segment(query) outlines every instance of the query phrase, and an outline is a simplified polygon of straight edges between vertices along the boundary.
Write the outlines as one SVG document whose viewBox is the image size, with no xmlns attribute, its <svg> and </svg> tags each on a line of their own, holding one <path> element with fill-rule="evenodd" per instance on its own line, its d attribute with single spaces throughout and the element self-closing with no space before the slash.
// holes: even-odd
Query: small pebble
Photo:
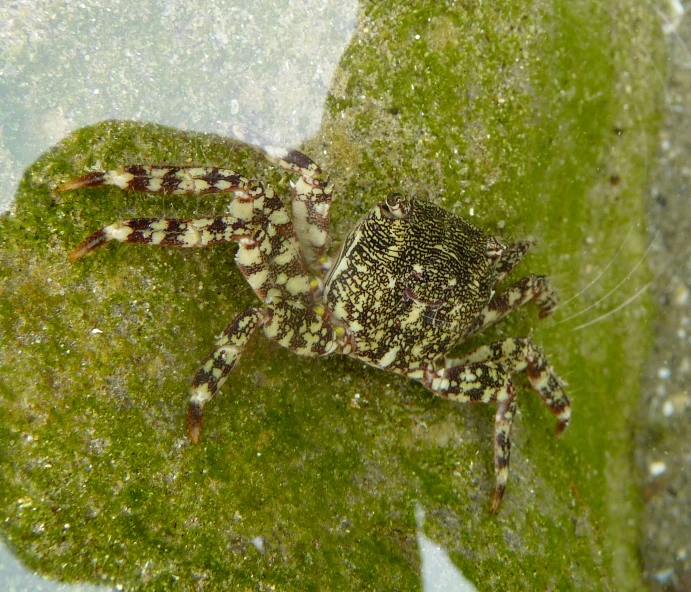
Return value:
<svg viewBox="0 0 691 592">
<path fill-rule="evenodd" d="M 649 473 L 651 477 L 655 478 L 659 477 L 665 473 L 667 469 L 665 461 L 655 461 L 649 464 Z"/>
<path fill-rule="evenodd" d="M 251 542 L 260 553 L 263 553 L 264 549 L 264 540 L 262 536 L 257 536 L 252 539 Z"/>
<path fill-rule="evenodd" d="M 658 370 L 658 376 L 659 378 L 664 380 L 668 379 L 671 375 L 671 371 L 668 367 L 663 367 Z"/>
<path fill-rule="evenodd" d="M 682 413 L 691 407 L 691 396 L 685 391 L 681 391 L 670 395 L 663 405 L 663 415 L 669 417 L 672 415 L 677 414 L 677 415 Z"/>
<path fill-rule="evenodd" d="M 682 284 L 678 284 L 675 288 L 672 295 L 672 303 L 678 306 L 683 306 L 687 304 L 689 299 L 689 291 L 687 287 Z"/>
<path fill-rule="evenodd" d="M 660 583 L 663 584 L 667 583 L 672 577 L 674 573 L 673 569 L 669 568 L 655 572 L 654 577 L 655 580 Z"/>
</svg>

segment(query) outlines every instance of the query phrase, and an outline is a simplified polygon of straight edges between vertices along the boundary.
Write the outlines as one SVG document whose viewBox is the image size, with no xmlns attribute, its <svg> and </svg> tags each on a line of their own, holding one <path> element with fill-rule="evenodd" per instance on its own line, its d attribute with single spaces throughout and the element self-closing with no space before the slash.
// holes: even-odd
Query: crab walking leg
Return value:
<svg viewBox="0 0 691 592">
<path fill-rule="evenodd" d="M 253 197 L 265 191 L 261 184 L 229 169 L 214 167 L 191 167 L 128 165 L 111 171 L 94 172 L 66 183 L 58 190 L 61 192 L 105 185 L 114 185 L 124 190 L 179 195 L 205 195 L 219 193 L 233 193 L 247 197 Z M 300 175 L 298 182 L 293 187 L 293 219 L 297 235 L 307 261 L 312 262 L 322 256 L 326 244 L 333 187 L 328 175 L 315 163 L 305 155 L 297 151 L 259 145 L 260 149 L 270 161 L 283 169 Z"/>
<path fill-rule="evenodd" d="M 328 235 L 329 216 L 333 190 L 333 186 L 327 174 L 315 163 L 305 155 L 295 150 L 288 150 L 270 147 L 262 147 L 269 159 L 282 169 L 300 175 L 298 181 L 292 185 L 292 221 L 306 262 L 310 264 L 316 261 L 323 255 Z"/>
<path fill-rule="evenodd" d="M 474 322 L 468 328 L 463 335 L 462 341 L 482 331 L 489 326 L 501 320 L 508 314 L 530 301 L 534 301 L 540 310 L 539 318 L 543 318 L 552 313 L 557 306 L 559 299 L 546 276 L 539 276 L 531 275 L 525 277 L 504 292 L 491 299 L 478 315 Z"/>
<path fill-rule="evenodd" d="M 271 187 L 266 188 L 259 182 L 251 180 L 232 170 L 213 167 L 157 167 L 133 165 L 106 172 L 96 172 L 66 183 L 60 190 L 60 192 L 103 185 L 115 185 L 122 189 L 155 193 L 185 195 L 189 194 L 202 195 L 221 193 L 234 193 L 236 197 L 229 207 L 230 217 L 236 218 L 248 228 L 270 227 L 282 237 L 292 243 L 291 248 L 299 250 L 294 228 L 286 212 L 282 202 L 275 194 Z"/>
<path fill-rule="evenodd" d="M 510 379 L 511 375 L 525 370 L 533 388 L 558 420 L 555 436 L 561 434 L 569 424 L 571 409 L 561 381 L 548 364 L 542 352 L 527 339 L 508 339 L 478 349 L 462 359 L 445 359 L 438 369 L 428 371 L 422 382 L 430 390 L 441 397 L 458 402 L 498 403 L 495 425 L 495 465 L 496 481 L 492 509 L 496 511 L 504 493 L 508 477 L 510 445 L 510 429 L 515 413 L 515 389 Z"/>
<path fill-rule="evenodd" d="M 239 241 L 240 247 L 235 258 L 236 263 L 250 285 L 261 300 L 270 305 L 281 300 L 293 300 L 300 303 L 303 308 L 310 308 L 314 307 L 313 286 L 305 268 L 304 261 L 293 225 L 280 199 L 276 196 L 271 188 L 267 188 L 266 193 L 261 201 L 262 208 L 261 214 L 252 221 L 253 231 L 252 235 Z M 231 205 L 231 213 L 244 214 L 244 208 L 237 197 Z M 247 216 L 253 215 L 248 211 Z"/>
<path fill-rule="evenodd" d="M 306 272 L 296 232 L 281 200 L 272 189 L 227 169 L 179 167 L 167 168 L 129 166 L 113 171 L 91 174 L 66 184 L 61 191 L 111 184 L 127 189 L 164 193 L 206 193 L 233 192 L 236 196 L 230 205 L 228 216 L 195 220 L 143 219 L 124 220 L 108 226 L 90 236 L 72 252 L 70 259 L 74 261 L 110 240 L 175 247 L 203 247 L 221 242 L 238 241 L 241 247 L 236 254 L 236 263 L 258 296 L 264 301 L 270 296 L 296 299 L 308 306 L 313 305 L 312 286 Z M 272 296 L 270 286 L 275 286 Z"/>
<path fill-rule="evenodd" d="M 154 193 L 180 195 L 203 195 L 219 193 L 234 193 L 245 196 L 254 196 L 257 191 L 264 192 L 261 184 L 229 169 L 214 167 L 193 167 L 127 165 L 114 170 L 94 172 L 68 182 L 59 188 L 60 192 L 105 185 L 114 185 L 124 190 Z"/>
<path fill-rule="evenodd" d="M 190 399 L 187 418 L 189 439 L 193 443 L 197 444 L 201 436 L 204 404 L 213 397 L 225 381 L 254 332 L 264 322 L 265 308 L 251 308 L 236 316 L 223 332 L 214 348 L 195 375 L 190 390 Z"/>
<path fill-rule="evenodd" d="M 298 301 L 283 300 L 277 302 L 268 310 L 266 320 L 264 324 L 264 331 L 267 337 L 299 355 L 311 357 L 324 356 L 336 351 L 339 347 L 339 337 L 343 337 L 344 331 L 339 331 L 324 319 L 324 306 L 308 308 Z"/>
<path fill-rule="evenodd" d="M 493 512 L 497 511 L 506 489 L 508 477 L 511 444 L 510 437 L 510 432 L 516 412 L 516 403 L 515 388 L 512 383 L 508 383 L 506 391 L 506 398 L 498 403 L 495 416 L 494 453 L 495 471 L 496 479 L 491 508 Z"/>
<path fill-rule="evenodd" d="M 497 363 L 505 367 L 510 374 L 526 371 L 531 386 L 558 421 L 555 436 L 560 435 L 568 426 L 570 420 L 571 408 L 569 400 L 564 390 L 565 383 L 553 370 L 542 351 L 527 338 L 510 338 L 505 340 L 482 346 L 460 359 L 445 359 L 445 371 L 477 363 Z"/>
<path fill-rule="evenodd" d="M 233 226 L 225 240 L 235 240 L 248 234 L 247 229 L 272 226 L 273 230 L 293 243 L 293 248 L 298 248 L 293 227 L 282 203 L 271 188 L 265 189 L 261 183 L 249 179 L 231 170 L 212 167 L 155 167 L 134 165 L 106 172 L 96 172 L 66 183 L 59 191 L 66 191 L 103 185 L 115 185 L 122 189 L 169 194 L 198 194 L 233 193 L 237 196 L 229 206 L 229 216 L 179 222 L 186 225 L 181 231 L 171 227 L 171 232 L 188 232 L 189 241 L 176 241 L 171 239 L 171 244 L 166 246 L 206 246 L 196 242 L 193 238 L 196 232 L 201 230 L 202 242 L 206 236 L 210 241 L 223 242 L 219 239 L 203 232 L 204 225 Z M 163 219 L 139 219 L 120 222 L 109 226 L 91 236 L 74 251 L 71 259 L 76 259 L 111 239 L 127 242 L 157 243 L 153 240 L 136 240 L 140 238 L 159 238 L 163 236 L 170 221 Z M 132 223 L 138 231 L 128 240 Z M 228 228 L 219 228 L 224 234 Z"/>
<path fill-rule="evenodd" d="M 101 229 L 88 237 L 70 253 L 69 258 L 72 263 L 110 240 L 135 244 L 148 244 L 166 247 L 193 248 L 209 246 L 225 242 L 237 241 L 251 233 L 244 222 L 232 216 L 222 216 L 224 217 L 192 219 L 188 220 L 161 218 L 141 218 L 122 220 Z"/>
<path fill-rule="evenodd" d="M 505 491 L 508 477 L 510 452 L 510 431 L 515 414 L 515 389 L 510 379 L 510 372 L 501 364 L 493 362 L 477 362 L 466 364 L 447 366 L 455 360 L 447 360 L 447 365 L 436 372 L 428 372 L 422 383 L 432 392 L 444 398 L 458 402 L 498 403 L 495 419 L 494 452 L 495 474 L 495 486 L 491 510 L 496 511 Z"/>
<path fill-rule="evenodd" d="M 309 157 L 296 150 L 273 146 L 265 139 L 237 124 L 231 131 L 233 136 L 239 140 L 253 145 L 264 154 L 267 159 L 281 169 L 301 176 L 292 187 L 292 203 L 293 223 L 306 261 L 310 264 L 322 258 L 327 240 L 330 208 L 332 199 L 333 187 L 328 175 Z"/>
</svg>

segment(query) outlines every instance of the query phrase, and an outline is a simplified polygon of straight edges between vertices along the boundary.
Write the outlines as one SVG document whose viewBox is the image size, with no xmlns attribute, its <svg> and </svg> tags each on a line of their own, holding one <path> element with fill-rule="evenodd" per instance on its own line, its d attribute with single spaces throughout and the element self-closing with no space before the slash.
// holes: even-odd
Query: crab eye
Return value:
<svg viewBox="0 0 691 592">
<path fill-rule="evenodd" d="M 392 217 L 401 219 L 406 218 L 409 216 L 411 209 L 411 204 L 409 199 L 401 193 L 393 192 L 387 195 L 385 202 L 387 208 Z"/>
</svg>

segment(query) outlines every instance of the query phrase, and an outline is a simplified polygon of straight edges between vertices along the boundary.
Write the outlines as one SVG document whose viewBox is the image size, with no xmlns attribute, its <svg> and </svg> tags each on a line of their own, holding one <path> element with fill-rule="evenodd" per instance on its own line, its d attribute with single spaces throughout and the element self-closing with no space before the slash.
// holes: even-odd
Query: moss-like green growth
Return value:
<svg viewBox="0 0 691 592">
<path fill-rule="evenodd" d="M 336 187 L 332 233 L 338 242 L 363 212 L 393 188 L 424 196 L 511 240 L 535 234 L 540 244 L 516 273 L 549 273 L 567 303 L 554 317 L 539 323 L 530 306 L 460 349 L 509 335 L 531 334 L 569 385 L 574 411 L 571 428 L 560 441 L 552 440 L 554 420 L 522 380 L 509 488 L 499 514 L 491 515 L 493 409 L 455 405 L 432 397 L 421 386 L 342 357 L 303 360 L 257 336 L 220 396 L 209 405 L 202 444 L 193 448 L 186 443 L 184 423 L 188 382 L 228 320 L 257 300 L 233 264 L 234 245 L 193 252 L 109 245 L 70 266 L 66 254 L 88 234 L 117 219 L 136 216 L 193 216 L 222 211 L 227 202 L 127 194 L 111 187 L 57 195 L 52 188 L 92 167 L 107 168 L 126 163 L 212 164 L 235 167 L 287 191 L 287 182 L 252 153 L 216 137 L 189 135 L 149 125 L 105 123 L 75 133 L 29 168 L 18 193 L 15 211 L 0 220 L 0 499 L 3 535 L 30 568 L 61 579 L 115 582 L 128 588 L 333 590 L 412 589 L 420 585 L 413 509 L 417 500 L 427 511 L 426 534 L 439 542 L 480 590 L 636 589 L 640 586 L 635 552 L 638 503 L 629 452 L 629 424 L 648 336 L 648 312 L 641 298 L 623 304 L 646 284 L 641 197 L 657 122 L 655 69 L 661 49 L 651 6 L 632 1 L 561 0 L 557 2 L 382 2 L 365 4 L 357 35 L 341 64 L 320 135 L 302 148 L 332 172 Z"/>
</svg>

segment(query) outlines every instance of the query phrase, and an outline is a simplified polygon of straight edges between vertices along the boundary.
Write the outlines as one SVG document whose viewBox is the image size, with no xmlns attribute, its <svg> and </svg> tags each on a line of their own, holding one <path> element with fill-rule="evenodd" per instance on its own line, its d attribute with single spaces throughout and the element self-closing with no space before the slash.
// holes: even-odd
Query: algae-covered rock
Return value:
<svg viewBox="0 0 691 592">
<path fill-rule="evenodd" d="M 461 571 L 481 590 L 637 589 L 636 528 L 640 510 L 631 468 L 629 422 L 636 400 L 639 368 L 648 342 L 648 311 L 641 297 L 648 279 L 640 258 L 646 249 L 641 200 L 657 119 L 659 38 L 651 6 L 627 0 L 607 4 L 583 0 L 551 3 L 392 2 L 364 4 L 356 36 L 341 63 L 319 135 L 300 148 L 331 171 L 336 192 L 331 233 L 336 246 L 356 220 L 392 189 L 425 197 L 512 241 L 534 235 L 539 244 L 511 278 L 532 272 L 550 274 L 565 303 L 555 315 L 541 322 L 529 306 L 457 351 L 508 336 L 530 334 L 568 384 L 573 406 L 572 426 L 561 440 L 553 440 L 554 420 L 521 377 L 509 489 L 498 515 L 491 514 L 493 408 L 456 405 L 433 397 L 422 386 L 343 357 L 302 359 L 257 336 L 218 398 L 208 405 L 202 444 L 190 447 L 184 434 L 187 389 L 192 376 L 228 321 L 257 300 L 233 264 L 234 245 L 190 252 L 110 244 L 70 266 L 67 253 L 89 233 L 118 219 L 139 216 L 187 217 L 222 212 L 229 201 L 128 194 L 112 188 L 57 194 L 54 187 L 91 169 L 136 162 L 230 166 L 267 181 L 287 196 L 290 182 L 247 149 L 220 137 L 188 134 L 152 125 L 108 121 L 73 133 L 26 171 L 12 213 L 0 219 L 0 502 L 3 536 L 28 566 L 54 578 L 103 582 L 144 589 L 414 589 L 420 585 L 414 511 L 417 502 L 427 511 L 426 535 L 441 544 Z"/>
</svg>

